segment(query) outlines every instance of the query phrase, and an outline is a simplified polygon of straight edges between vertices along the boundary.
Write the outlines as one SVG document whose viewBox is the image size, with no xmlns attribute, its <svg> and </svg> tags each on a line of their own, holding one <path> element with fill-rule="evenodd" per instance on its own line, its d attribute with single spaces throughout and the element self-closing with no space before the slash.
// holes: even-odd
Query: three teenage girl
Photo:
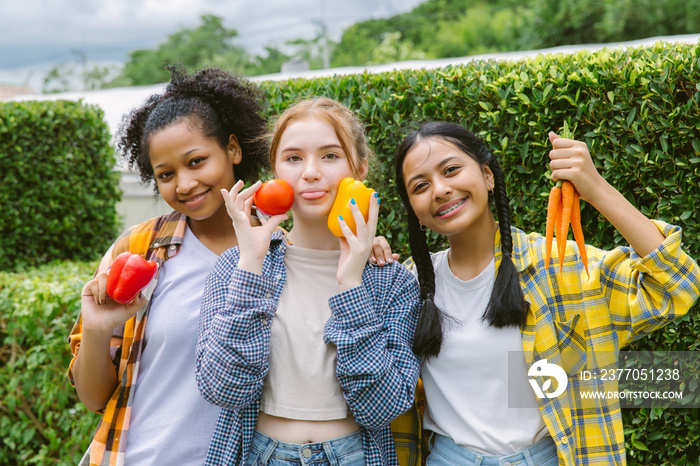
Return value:
<svg viewBox="0 0 700 466">
<path fill-rule="evenodd" d="M 625 449 L 619 403 L 610 399 L 582 400 L 578 369 L 616 363 L 618 351 L 633 340 L 659 328 L 687 312 L 699 296 L 700 276 L 698 265 L 681 249 L 681 228 L 646 218 L 596 171 L 585 143 L 550 135 L 552 180 L 568 179 L 583 198 L 609 221 L 630 244 L 607 251 L 586 245 L 590 278 L 586 277 L 576 244 L 568 241 L 565 255 L 545 266 L 545 237 L 511 227 L 505 179 L 496 157 L 473 133 L 454 123 L 427 123 L 404 138 L 395 161 L 396 183 L 408 214 L 410 245 L 424 301 L 413 347 L 422 359 L 421 373 L 427 403 L 422 426 L 431 434 L 428 464 L 492 465 L 625 464 Z M 528 367 L 544 359 L 567 370 L 568 387 L 559 397 L 537 399 L 528 379 Z M 424 228 L 446 235 L 450 248 L 431 255 L 427 246 Z M 496 222 L 490 207 L 491 198 L 495 200 Z M 564 271 L 558 272 L 560 260 Z"/>
<path fill-rule="evenodd" d="M 197 379 L 204 398 L 223 407 L 207 460 L 210 465 L 269 464 L 351 464 L 386 465 L 397 464 L 389 422 L 411 406 L 420 366 L 410 347 L 421 301 L 414 276 L 396 263 L 381 268 L 368 263 L 380 202 L 378 196 L 371 197 L 367 222 L 354 202 L 350 206 L 358 229 L 355 235 L 339 217 L 343 238 L 334 237 L 326 223 L 342 178 L 365 179 L 370 152 L 365 142 L 364 130 L 349 110 L 332 100 L 322 98 L 300 102 L 282 114 L 273 131 L 270 155 L 275 176 L 290 183 L 294 190 L 293 225 L 288 235 L 276 228 L 286 215 L 273 216 L 258 227 L 250 221 L 252 198 L 260 183 L 243 190 L 240 182 L 224 195 L 240 246 L 222 253 L 206 283 L 197 349 Z"/>
</svg>

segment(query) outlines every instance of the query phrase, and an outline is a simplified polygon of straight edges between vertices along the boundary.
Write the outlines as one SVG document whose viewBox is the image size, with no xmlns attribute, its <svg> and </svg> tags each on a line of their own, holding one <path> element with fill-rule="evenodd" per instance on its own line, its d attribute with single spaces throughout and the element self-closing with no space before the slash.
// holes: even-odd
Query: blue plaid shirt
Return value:
<svg viewBox="0 0 700 466">
<path fill-rule="evenodd" d="M 274 234 L 260 275 L 238 269 L 239 249 L 234 247 L 221 255 L 208 278 L 203 297 L 197 350 L 197 380 L 201 393 L 207 401 L 223 407 L 207 457 L 206 465 L 240 465 L 246 460 L 257 421 L 264 380 L 269 368 L 270 327 L 286 280 L 286 272 L 283 260 L 286 248 L 281 230 Z M 398 263 L 378 268 L 368 263 L 363 273 L 361 286 L 339 293 L 329 299 L 331 315 L 325 326 L 324 343 L 334 343 L 337 349 L 336 373 L 348 405 L 361 429 L 366 465 L 398 465 L 389 423 L 411 407 L 419 373 L 419 361 L 410 349 L 420 304 L 418 284 L 414 277 Z"/>
</svg>

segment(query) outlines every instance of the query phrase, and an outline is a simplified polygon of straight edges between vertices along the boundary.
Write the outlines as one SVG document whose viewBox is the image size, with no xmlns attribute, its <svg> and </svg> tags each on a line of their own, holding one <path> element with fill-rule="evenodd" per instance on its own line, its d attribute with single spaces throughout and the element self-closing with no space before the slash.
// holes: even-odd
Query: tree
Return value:
<svg viewBox="0 0 700 466">
<path fill-rule="evenodd" d="M 60 63 L 49 70 L 44 78 L 42 88 L 42 93 L 54 93 L 71 91 L 76 89 L 89 90 L 94 90 L 102 88 L 108 82 L 120 71 L 115 67 L 95 65 L 90 68 L 83 71 L 79 72 L 74 64 L 68 63 Z"/>
<path fill-rule="evenodd" d="M 378 64 L 409 60 L 419 60 L 425 58 L 425 53 L 420 51 L 413 50 L 414 44 L 410 41 L 401 41 L 399 32 L 393 32 L 389 33 L 385 33 L 380 44 L 372 51 L 372 62 Z"/>
<path fill-rule="evenodd" d="M 214 15 L 201 15 L 201 25 L 194 28 L 183 29 L 168 36 L 167 40 L 154 50 L 137 50 L 132 52 L 121 74 L 115 81 L 121 85 L 145 85 L 166 82 L 169 76 L 164 66 L 168 64 L 179 63 L 191 70 L 212 66 L 224 67 L 244 74 L 248 69 L 250 58 L 247 52 L 241 47 L 232 44 L 232 40 L 239 35 L 237 30 L 224 27 L 222 18 Z"/>
<path fill-rule="evenodd" d="M 252 76 L 276 73 L 280 72 L 282 64 L 291 58 L 291 57 L 275 47 L 270 46 L 266 46 L 265 49 L 267 53 L 266 57 L 256 56 L 254 57 L 249 65 L 249 74 Z"/>
<path fill-rule="evenodd" d="M 70 89 L 72 80 L 74 80 L 75 70 L 73 65 L 65 63 L 60 63 L 59 65 L 52 67 L 43 79 L 42 90 L 43 93 L 55 93 L 69 91 Z"/>
<path fill-rule="evenodd" d="M 492 52 L 503 52 L 523 49 L 522 40 L 523 31 L 530 23 L 532 15 L 530 8 L 496 8 L 487 4 L 481 4 L 471 8 L 454 20 L 440 22 L 432 44 L 428 48 L 430 55 L 440 58 L 474 55 Z"/>
</svg>

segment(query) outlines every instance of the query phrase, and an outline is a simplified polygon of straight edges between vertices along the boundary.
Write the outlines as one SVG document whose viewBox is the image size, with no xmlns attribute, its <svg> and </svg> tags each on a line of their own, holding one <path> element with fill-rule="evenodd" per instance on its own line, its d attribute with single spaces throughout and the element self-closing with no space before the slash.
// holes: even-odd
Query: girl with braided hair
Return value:
<svg viewBox="0 0 700 466">
<path fill-rule="evenodd" d="M 195 379 L 195 355 L 200 305 L 205 279 L 220 254 L 239 243 L 227 213 L 220 189 L 230 189 L 238 179 L 256 180 L 259 166 L 265 163 L 268 147 L 258 142 L 266 130 L 261 91 L 244 79 L 220 70 L 207 69 L 190 76 L 175 68 L 171 68 L 172 79 L 162 94 L 154 95 L 125 118 L 119 133 L 118 151 L 132 166 L 138 169 L 143 182 L 155 182 L 155 189 L 174 211 L 130 228 L 119 237 L 103 258 L 95 276 L 83 289 L 81 313 L 70 335 L 70 343 L 74 357 L 68 372 L 81 400 L 88 408 L 103 413 L 89 451 L 81 464 L 102 465 L 203 464 L 221 409 L 201 399 Z M 157 278 L 142 296 L 125 305 L 112 301 L 106 294 L 106 273 L 116 256 L 125 251 L 140 254 L 160 265 Z"/>
<path fill-rule="evenodd" d="M 511 225 L 505 178 L 494 154 L 470 131 L 457 124 L 432 122 L 409 134 L 400 145 L 395 162 L 396 185 L 408 213 L 410 246 L 424 301 L 412 348 L 422 359 L 421 375 L 426 400 L 423 423 L 430 451 L 426 464 L 495 465 L 518 464 L 526 465 L 625 464 L 624 438 L 619 403 L 612 399 L 583 400 L 578 372 L 612 353 L 614 365 L 621 347 L 685 314 L 700 294 L 700 268 L 681 248 L 681 228 L 645 217 L 596 171 L 585 143 L 550 134 L 552 180 L 566 179 L 572 182 L 581 196 L 613 224 L 630 245 L 607 251 L 586 245 L 590 278 L 586 276 L 575 241 L 568 241 L 565 256 L 545 264 L 545 238 L 537 233 L 526 234 Z M 540 396 L 534 388 L 533 370 L 548 362 L 560 366 L 567 380 L 556 380 L 558 396 Z M 425 228 L 446 236 L 450 248 L 431 255 L 426 243 Z M 495 200 L 496 221 L 490 207 L 490 198 Z M 558 260 L 563 261 L 563 271 L 559 273 Z"/>
</svg>

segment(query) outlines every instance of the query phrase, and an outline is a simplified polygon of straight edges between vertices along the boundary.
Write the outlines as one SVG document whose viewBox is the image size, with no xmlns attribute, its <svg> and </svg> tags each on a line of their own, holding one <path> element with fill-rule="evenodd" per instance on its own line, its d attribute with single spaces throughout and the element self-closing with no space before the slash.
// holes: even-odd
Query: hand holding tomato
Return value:
<svg viewBox="0 0 700 466">
<path fill-rule="evenodd" d="M 276 215 L 286 213 L 292 206 L 294 199 L 294 193 L 290 184 L 284 180 L 276 179 L 270 179 L 262 184 L 259 190 L 256 191 L 253 197 L 254 203 L 258 210 L 267 215 Z"/>
<path fill-rule="evenodd" d="M 260 226 L 251 221 L 251 212 L 255 194 L 262 188 L 260 181 L 243 190 L 244 182 L 239 180 L 230 191 L 223 189 L 222 193 L 228 213 L 232 221 L 240 251 L 240 257 L 238 265 L 239 269 L 259 274 L 262 269 L 262 264 L 270 244 L 272 233 L 278 228 L 279 224 L 288 218 L 286 214 L 278 214 L 268 218 L 259 215 Z M 257 205 L 262 210 L 263 206 Z"/>
</svg>

